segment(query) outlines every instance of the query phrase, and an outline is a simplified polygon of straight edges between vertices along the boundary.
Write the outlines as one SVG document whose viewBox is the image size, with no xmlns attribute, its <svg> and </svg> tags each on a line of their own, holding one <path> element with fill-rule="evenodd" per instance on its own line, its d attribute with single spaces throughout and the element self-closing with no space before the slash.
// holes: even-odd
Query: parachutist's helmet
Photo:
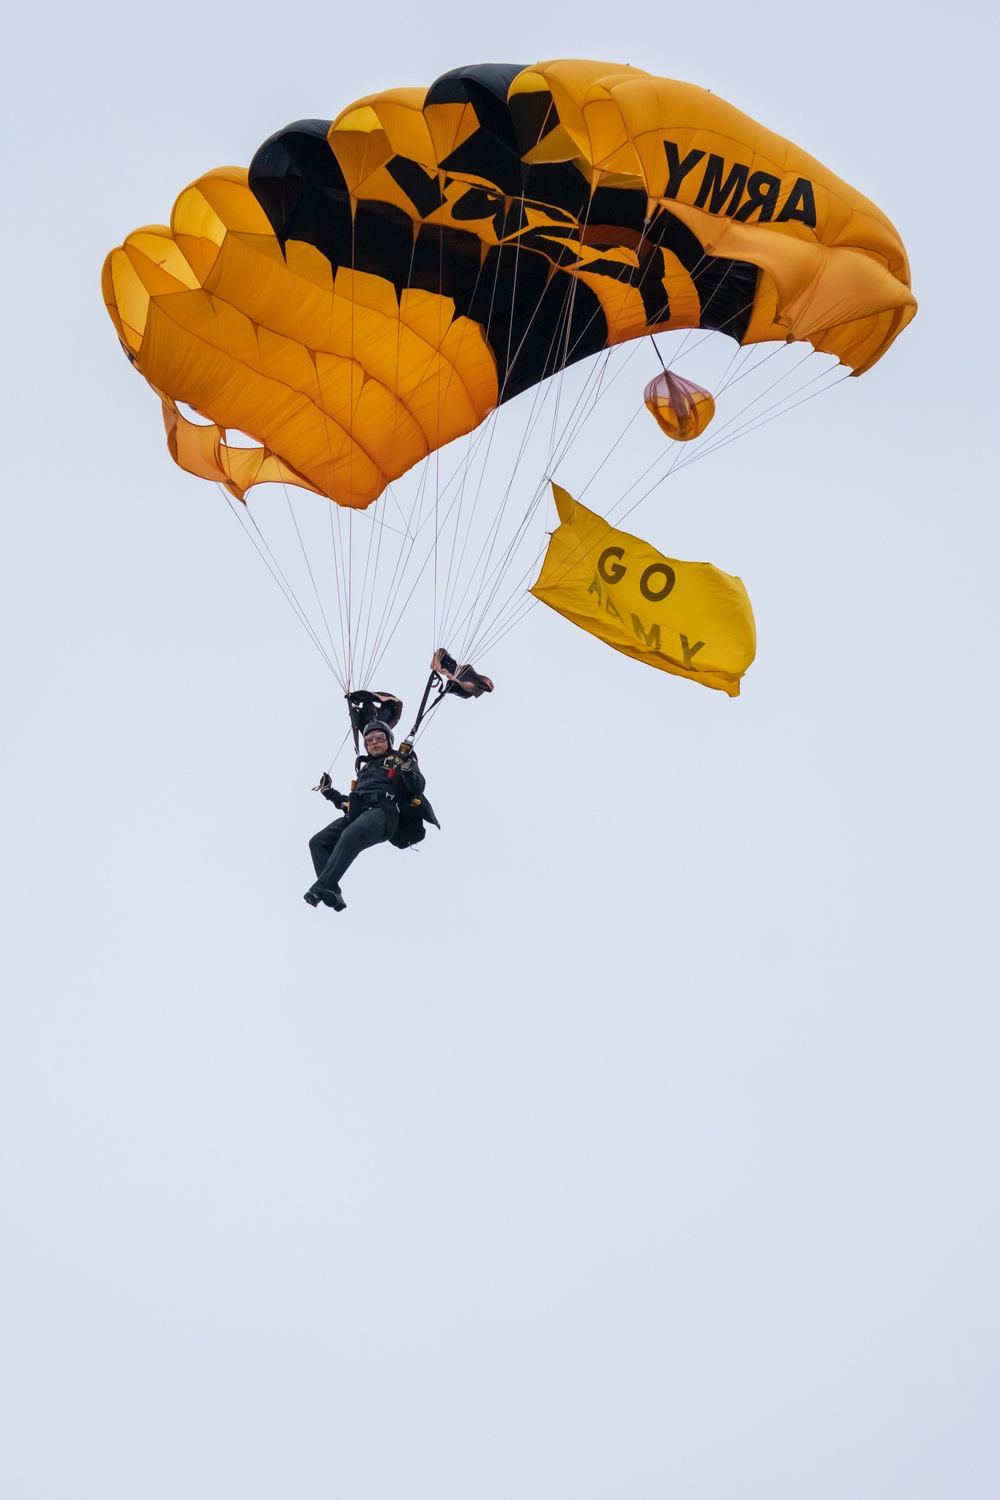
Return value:
<svg viewBox="0 0 1000 1500">
<path fill-rule="evenodd" d="M 385 721 L 377 719 L 370 722 L 365 726 L 362 736 L 365 740 L 371 733 L 381 733 L 385 735 L 389 747 L 393 748 L 393 737 L 391 728 Z"/>
</svg>

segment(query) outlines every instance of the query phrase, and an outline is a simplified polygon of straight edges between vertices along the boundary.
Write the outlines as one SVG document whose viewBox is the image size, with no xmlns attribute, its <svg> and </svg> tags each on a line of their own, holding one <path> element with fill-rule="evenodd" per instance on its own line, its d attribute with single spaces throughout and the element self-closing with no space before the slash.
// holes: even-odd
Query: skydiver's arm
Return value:
<svg viewBox="0 0 1000 1500">
<path fill-rule="evenodd" d="M 420 770 L 415 756 L 410 755 L 403 760 L 400 765 L 400 782 L 405 793 L 412 797 L 424 792 L 425 780 Z"/>
<path fill-rule="evenodd" d="M 346 812 L 348 805 L 348 799 L 338 790 L 333 787 L 329 773 L 325 772 L 321 775 L 318 785 L 312 789 L 320 792 L 326 800 L 333 802 L 341 810 Z"/>
</svg>

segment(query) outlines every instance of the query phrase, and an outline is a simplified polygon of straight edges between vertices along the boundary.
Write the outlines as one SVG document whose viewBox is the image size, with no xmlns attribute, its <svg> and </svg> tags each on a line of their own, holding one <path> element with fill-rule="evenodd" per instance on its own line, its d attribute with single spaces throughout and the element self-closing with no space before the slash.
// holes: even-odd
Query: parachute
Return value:
<svg viewBox="0 0 1000 1500">
<path fill-rule="evenodd" d="M 341 642 L 321 600 L 322 625 L 303 620 L 348 692 L 365 684 L 404 613 L 414 571 L 434 567 L 433 648 L 445 629 L 459 661 L 488 648 L 518 617 L 543 543 L 529 530 L 553 473 L 610 385 L 603 362 L 621 347 L 689 330 L 725 335 L 747 353 L 794 343 L 857 375 L 879 360 L 916 311 L 903 242 L 881 210 L 815 160 L 704 89 L 607 62 L 557 61 L 534 65 L 486 64 L 446 72 L 428 88 L 394 88 L 359 100 L 331 121 L 301 120 L 269 137 L 249 165 L 211 170 L 179 194 L 168 226 L 137 229 L 105 260 L 103 295 L 123 348 L 162 402 L 169 450 L 179 466 L 222 487 L 258 531 L 246 503 L 252 487 L 271 482 L 326 498 L 338 513 L 329 523 Z M 550 447 L 521 514 L 514 471 L 499 485 L 489 459 L 496 413 L 519 397 L 530 403 L 519 463 L 549 390 L 555 389 Z M 646 389 L 646 403 L 663 430 L 685 444 L 704 433 L 715 407 L 706 387 L 665 369 Z M 373 521 L 360 544 L 344 513 L 367 512 Z M 305 610 L 283 567 L 278 578 L 302 617 Z M 393 560 L 383 557 L 391 530 L 405 538 Z M 704 439 L 717 446 L 741 432 L 739 423 Z M 412 471 L 421 475 L 402 499 L 394 486 Z M 572 388 L 574 366 L 601 364 Z M 451 593 L 439 609 L 439 573 Z M 373 604 L 380 569 L 386 591 Z M 414 560 L 418 537 L 431 544 Z"/>
<path fill-rule="evenodd" d="M 701 435 L 715 414 L 715 403 L 711 393 L 695 383 L 665 370 L 647 384 L 644 394 L 645 405 L 663 431 L 670 437 L 679 441 L 689 441 Z"/>
</svg>

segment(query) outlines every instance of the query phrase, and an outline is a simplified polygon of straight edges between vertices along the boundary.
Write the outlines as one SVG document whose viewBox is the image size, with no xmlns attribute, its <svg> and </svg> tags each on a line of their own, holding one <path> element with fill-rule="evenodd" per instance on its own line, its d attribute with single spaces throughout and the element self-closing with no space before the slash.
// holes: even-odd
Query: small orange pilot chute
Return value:
<svg viewBox="0 0 1000 1500">
<path fill-rule="evenodd" d="M 687 441 L 700 436 L 715 415 L 715 402 L 710 392 L 691 381 L 665 370 L 647 384 L 644 394 L 645 405 L 666 435 L 678 441 Z"/>
</svg>

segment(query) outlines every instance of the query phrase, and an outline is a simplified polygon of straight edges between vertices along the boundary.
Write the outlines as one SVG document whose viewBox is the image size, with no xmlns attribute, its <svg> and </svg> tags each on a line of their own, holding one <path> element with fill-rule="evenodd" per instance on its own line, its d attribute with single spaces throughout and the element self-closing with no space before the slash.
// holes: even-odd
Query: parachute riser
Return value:
<svg viewBox="0 0 1000 1500">
<path fill-rule="evenodd" d="M 450 694 L 464 698 L 477 697 L 493 691 L 493 680 L 480 675 L 470 663 L 460 664 L 443 648 L 439 648 L 434 654 L 415 720 L 399 749 L 404 753 L 408 753 L 422 724 L 444 697 Z M 403 702 L 395 695 L 358 689 L 345 695 L 349 712 L 356 758 L 361 755 L 361 742 L 367 725 L 375 719 L 381 719 L 392 731 L 402 717 Z"/>
<path fill-rule="evenodd" d="M 423 720 L 426 716 L 441 700 L 445 694 L 447 685 L 445 681 L 437 670 L 432 668 L 425 687 L 414 723 L 404 743 L 412 744 Z M 428 701 L 436 685 L 437 695 L 428 707 Z"/>
</svg>

